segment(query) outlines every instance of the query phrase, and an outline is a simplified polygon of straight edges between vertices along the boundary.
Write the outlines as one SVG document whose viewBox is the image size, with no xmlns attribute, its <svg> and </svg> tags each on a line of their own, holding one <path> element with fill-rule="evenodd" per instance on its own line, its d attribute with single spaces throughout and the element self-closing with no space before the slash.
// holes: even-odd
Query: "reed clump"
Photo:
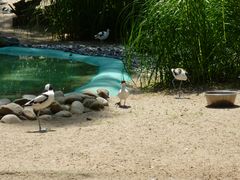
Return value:
<svg viewBox="0 0 240 180">
<path fill-rule="evenodd" d="M 173 78 L 171 72 L 171 68 L 182 67 L 188 71 L 191 83 L 196 85 L 229 82 L 234 82 L 240 74 L 240 35 L 239 31 L 240 23 L 240 1 L 230 0 L 151 0 L 146 1 L 140 5 L 139 0 L 133 2 L 142 8 L 141 13 L 134 17 L 134 22 L 129 18 L 132 23 L 129 39 L 125 42 L 126 50 L 126 57 L 125 59 L 129 72 L 136 72 L 133 64 L 137 64 L 142 87 L 147 87 L 158 84 L 162 87 L 172 87 L 171 82 Z"/>
</svg>

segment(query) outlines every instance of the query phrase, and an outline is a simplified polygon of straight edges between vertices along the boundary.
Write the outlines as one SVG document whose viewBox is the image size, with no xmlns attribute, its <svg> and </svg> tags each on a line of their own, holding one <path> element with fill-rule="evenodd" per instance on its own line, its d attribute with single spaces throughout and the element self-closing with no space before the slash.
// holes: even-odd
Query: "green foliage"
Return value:
<svg viewBox="0 0 240 180">
<path fill-rule="evenodd" d="M 106 30 L 108 27 L 111 31 L 111 36 L 109 37 L 113 40 L 119 40 L 121 33 L 121 23 L 125 17 L 127 11 L 124 11 L 132 1 L 130 0 L 93 0 L 59 0 L 55 1 L 52 1 L 52 5 L 45 7 L 42 13 L 44 18 L 47 20 L 49 26 L 48 31 L 52 32 L 62 39 L 64 39 L 64 35 L 68 35 L 67 38 L 76 40 L 77 39 L 83 40 L 84 39 L 93 39 L 93 35 L 102 30 Z M 132 10 L 129 7 L 128 10 Z"/>
<path fill-rule="evenodd" d="M 163 87 L 171 86 L 172 75 L 170 70 L 171 68 L 182 67 L 188 71 L 192 84 L 200 84 L 226 82 L 231 82 L 235 80 L 240 73 L 240 47 L 240 35 L 239 31 L 240 23 L 240 1 L 230 0 L 160 0 L 149 0 L 141 6 L 142 10 L 136 21 L 132 23 L 132 28 L 129 40 L 126 44 L 127 53 L 126 58 L 126 63 L 130 72 L 132 69 L 133 60 L 138 59 L 140 66 L 140 72 L 145 79 L 143 86 L 148 86 L 152 83 L 159 84 Z M 136 5 L 140 2 L 135 0 Z"/>
</svg>

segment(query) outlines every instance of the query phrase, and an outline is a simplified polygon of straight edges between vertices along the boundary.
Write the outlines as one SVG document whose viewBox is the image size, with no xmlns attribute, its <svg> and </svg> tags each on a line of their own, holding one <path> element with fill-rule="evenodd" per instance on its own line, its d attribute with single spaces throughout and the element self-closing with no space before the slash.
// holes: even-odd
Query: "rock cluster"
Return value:
<svg viewBox="0 0 240 180">
<path fill-rule="evenodd" d="M 61 43 L 51 44 L 21 44 L 21 46 L 26 47 L 40 48 L 47 49 L 61 50 L 67 52 L 69 52 L 77 54 L 92 56 L 101 56 L 115 58 L 119 59 L 123 59 L 124 54 L 124 50 L 123 46 L 112 44 L 105 44 L 101 46 L 93 45 L 89 45 L 79 44 L 76 42 L 73 44 L 65 44 Z"/>
<path fill-rule="evenodd" d="M 60 117 L 70 117 L 74 114 L 80 114 L 91 111 L 98 111 L 102 110 L 106 106 L 108 106 L 109 91 L 105 89 L 98 89 L 96 93 L 91 92 L 87 91 L 82 93 L 71 93 L 66 95 L 61 91 L 55 91 L 55 101 L 51 105 L 51 106 L 41 111 L 39 118 L 46 120 L 51 120 L 53 116 Z M 18 123 L 24 120 L 36 120 L 36 113 L 31 106 L 24 106 L 25 103 L 35 97 L 34 95 L 24 95 L 21 99 L 17 99 L 11 102 L 9 99 L 0 99 L 0 122 L 9 123 Z"/>
</svg>

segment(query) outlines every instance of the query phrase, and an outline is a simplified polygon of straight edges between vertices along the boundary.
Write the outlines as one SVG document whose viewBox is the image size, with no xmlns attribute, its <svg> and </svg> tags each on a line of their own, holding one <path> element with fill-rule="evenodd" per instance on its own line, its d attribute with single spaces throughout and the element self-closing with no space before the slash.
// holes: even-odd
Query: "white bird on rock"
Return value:
<svg viewBox="0 0 240 180">
<path fill-rule="evenodd" d="M 186 81 L 188 80 L 187 73 L 188 75 L 187 71 L 181 68 L 174 68 L 176 69 L 171 69 L 172 73 L 174 77 L 174 79 L 172 81 L 174 88 L 175 88 L 174 80 L 176 80 L 180 81 L 179 90 L 179 96 L 180 98 L 181 87 L 182 81 Z"/>
<path fill-rule="evenodd" d="M 41 124 L 39 117 L 40 111 L 48 107 L 53 103 L 54 99 L 54 92 L 52 86 L 50 84 L 46 84 L 45 87 L 45 92 L 44 92 L 40 95 L 26 103 L 25 106 L 32 106 L 35 111 L 37 111 L 37 117 L 39 128 L 39 132 L 47 132 L 47 129 L 42 129 Z"/>
<path fill-rule="evenodd" d="M 102 41 L 107 39 L 108 38 L 110 33 L 110 29 L 107 29 L 107 31 L 102 31 L 95 35 L 94 34 L 95 39 L 98 39 Z"/>
<path fill-rule="evenodd" d="M 119 104 L 120 108 L 121 107 L 126 107 L 126 99 L 128 98 L 129 94 L 129 92 L 126 87 L 126 81 L 122 80 L 124 81 L 121 81 L 121 88 L 118 93 L 118 96 L 120 100 L 120 102 L 116 104 Z M 122 99 L 124 101 L 124 105 L 122 106 Z"/>
</svg>

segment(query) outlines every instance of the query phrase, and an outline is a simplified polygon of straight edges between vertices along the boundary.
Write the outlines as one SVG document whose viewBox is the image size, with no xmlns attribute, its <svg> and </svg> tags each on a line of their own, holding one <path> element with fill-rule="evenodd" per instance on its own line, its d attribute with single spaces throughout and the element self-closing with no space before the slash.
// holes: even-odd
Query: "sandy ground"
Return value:
<svg viewBox="0 0 240 180">
<path fill-rule="evenodd" d="M 56 118 L 47 122 L 43 122 L 44 126 L 49 127 L 56 131 L 40 134 L 27 132 L 37 129 L 37 121 L 25 121 L 21 124 L 0 124 L 0 179 L 54 179 L 58 180 L 65 179 L 139 179 L 147 180 L 166 179 L 240 179 L 240 111 L 240 107 L 220 109 L 207 108 L 204 93 L 196 94 L 185 94 L 184 99 L 175 99 L 176 95 L 167 95 L 163 93 L 140 93 L 130 95 L 128 103 L 131 107 L 127 109 L 122 109 L 113 105 L 119 100 L 115 98 L 110 98 L 110 106 L 103 111 L 86 113 L 82 115 L 64 119 Z M 239 96 L 236 100 L 236 105 L 240 105 Z M 86 121 L 89 117 L 92 121 Z"/>
<path fill-rule="evenodd" d="M 37 121 L 25 121 L 21 124 L 6 124 L 0 123 L 0 179 L 19 180 L 52 179 L 56 180 L 83 179 L 89 179 L 104 180 L 108 179 L 139 180 L 182 179 L 240 179 L 240 107 L 219 109 L 206 108 L 206 101 L 203 93 L 185 94 L 184 99 L 175 99 L 176 95 L 167 95 L 163 93 L 139 93 L 130 95 L 128 103 L 131 107 L 127 109 L 122 109 L 115 106 L 117 98 L 110 98 L 110 106 L 103 111 L 86 113 L 82 115 L 69 118 L 55 118 L 49 122 L 43 121 L 44 126 L 56 131 L 40 134 L 27 132 L 37 129 Z M 19 38 L 27 41 L 42 40 L 46 41 L 52 37 L 36 34 L 14 29 L 8 28 L 9 19 L 6 15 L 6 28 L 1 28 L 0 32 L 14 34 Z M 240 97 L 236 97 L 236 105 L 240 105 Z M 90 121 L 86 118 L 93 119 Z"/>
</svg>

